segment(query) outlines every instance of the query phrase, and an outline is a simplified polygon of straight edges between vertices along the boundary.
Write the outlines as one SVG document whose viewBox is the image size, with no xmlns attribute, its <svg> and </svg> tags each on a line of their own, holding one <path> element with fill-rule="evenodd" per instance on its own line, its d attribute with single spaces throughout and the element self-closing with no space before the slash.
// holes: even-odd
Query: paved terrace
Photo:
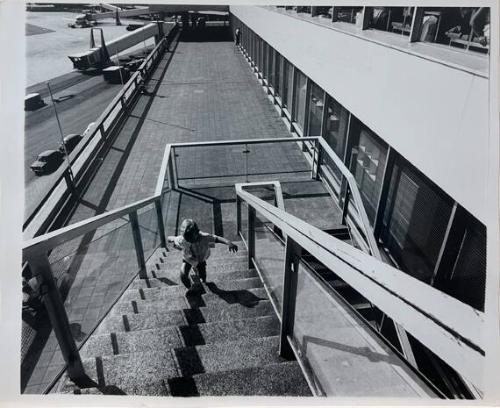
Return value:
<svg viewBox="0 0 500 408">
<path fill-rule="evenodd" d="M 230 39 L 204 36 L 204 42 L 190 35 L 184 35 L 171 53 L 166 54 L 147 86 L 148 92 L 140 96 L 111 147 L 82 196 L 82 200 L 71 216 L 70 224 L 127 204 L 153 194 L 166 143 L 261 138 L 281 138 L 290 136 L 285 125 L 268 99 L 241 53 L 236 52 Z M 135 274 L 135 257 L 129 224 L 124 224 L 112 234 L 97 241 L 94 234 L 75 240 L 53 251 L 50 258 L 55 274 L 59 275 L 61 291 L 76 340 L 81 342 Z M 287 147 L 274 145 L 251 153 L 249 167 L 266 171 L 268 165 L 290 173 L 289 183 L 284 185 L 287 210 L 326 230 L 339 225 L 338 213 L 320 182 L 311 182 L 307 163 L 297 145 L 291 144 Z M 199 220 L 202 228 L 235 239 L 235 218 L 234 189 L 229 181 L 223 187 L 187 180 L 183 185 L 191 191 L 177 192 L 171 205 L 176 211 L 167 226 L 167 234 L 175 231 L 181 218 L 190 216 Z M 31 346 L 34 357 L 23 368 L 23 386 L 26 393 L 40 393 L 61 367 L 62 358 L 57 350 L 56 340 L 42 318 L 38 323 L 33 323 L 35 336 Z M 243 158 L 241 151 L 233 149 L 206 152 L 199 149 L 193 154 L 178 153 L 179 171 L 187 177 L 203 175 L 203 171 L 215 175 L 241 169 Z M 145 250 L 149 252 L 159 240 L 157 236 L 152 236 Z"/>
<path fill-rule="evenodd" d="M 92 180 L 81 195 L 82 199 L 70 217 L 68 225 L 143 198 L 153 194 L 166 143 L 261 138 L 281 138 L 290 136 L 284 124 L 260 87 L 258 81 L 241 54 L 236 52 L 230 39 L 216 36 L 199 41 L 191 36 L 184 35 L 179 43 L 161 61 L 147 87 L 148 93 L 140 96 L 106 155 L 100 158 L 101 162 Z M 126 264 L 135 265 L 135 254 L 129 225 L 125 224 L 106 239 L 97 240 L 94 234 L 74 240 L 54 250 L 50 258 L 77 342 L 81 341 L 135 273 L 132 269 L 126 273 Z M 32 357 L 24 361 L 22 387 L 28 393 L 40 393 L 61 366 L 62 360 L 56 342 L 46 318 L 25 314 L 24 319 L 23 350 L 29 349 Z M 172 202 L 182 208 L 166 233 L 173 233 L 180 217 L 189 216 L 201 220 L 202 228 L 235 238 L 235 221 L 234 187 L 198 189 L 198 193 L 210 194 L 223 203 L 223 218 L 232 224 L 224 233 L 220 217 L 214 216 L 212 203 L 187 196 L 181 202 L 181 193 Z M 262 169 L 266 162 L 288 167 L 288 171 L 309 168 L 300 151 L 291 144 L 282 148 L 260 149 L 261 156 L 251 155 L 249 168 Z M 198 175 L 203 168 L 210 168 L 214 175 L 231 171 L 214 155 L 202 154 L 199 148 L 194 155 L 180 154 L 179 164 L 184 171 L 191 169 Z M 307 192 L 327 201 L 326 192 L 316 183 Z M 236 152 L 230 150 L 221 153 L 227 155 L 234 154 L 238 163 L 242 152 Z M 159 241 L 157 236 L 151 236 L 149 242 L 151 248 Z M 302 189 L 298 185 L 291 186 L 292 193 Z M 99 236 L 111 228 L 103 228 Z"/>
</svg>

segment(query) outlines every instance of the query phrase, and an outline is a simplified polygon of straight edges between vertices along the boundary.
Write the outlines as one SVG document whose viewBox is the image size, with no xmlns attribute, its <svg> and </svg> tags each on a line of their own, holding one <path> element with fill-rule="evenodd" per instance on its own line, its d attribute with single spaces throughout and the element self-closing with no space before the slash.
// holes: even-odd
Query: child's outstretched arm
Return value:
<svg viewBox="0 0 500 408">
<path fill-rule="evenodd" d="M 215 243 L 221 243 L 229 246 L 229 251 L 232 252 L 237 252 L 239 247 L 232 242 L 222 237 L 214 235 Z"/>
<path fill-rule="evenodd" d="M 173 243 L 174 248 L 181 250 L 182 248 L 176 243 L 177 237 L 175 236 L 168 236 L 167 239 L 167 243 Z"/>
</svg>

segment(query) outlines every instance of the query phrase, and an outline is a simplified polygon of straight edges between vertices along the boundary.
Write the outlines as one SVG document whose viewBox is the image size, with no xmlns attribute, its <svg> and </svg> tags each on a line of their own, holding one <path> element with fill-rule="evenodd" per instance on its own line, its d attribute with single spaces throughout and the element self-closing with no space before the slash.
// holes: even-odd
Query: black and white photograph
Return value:
<svg viewBox="0 0 500 408">
<path fill-rule="evenodd" d="M 7 47 L 0 64 L 25 85 L 17 90 L 25 100 L 10 104 L 8 79 L 1 87 L 2 105 L 20 116 L 20 133 L 6 131 L 20 149 L 5 147 L 2 154 L 10 165 L 2 164 L 2 212 L 15 208 L 19 216 L 1 218 L 14 224 L 2 232 L 2 255 L 15 256 L 0 284 L 4 302 L 15 299 L 13 317 L 5 320 L 4 336 L 13 325 L 17 333 L 1 353 L 16 355 L 11 392 L 36 404 L 36 396 L 73 404 L 146 402 L 155 396 L 162 403 L 216 404 L 246 396 L 245 404 L 269 401 L 309 405 L 348 400 L 367 405 L 378 401 L 438 405 L 455 401 L 495 405 L 499 400 L 499 265 L 498 4 L 487 2 L 434 2 L 322 3 L 318 5 L 143 3 L 21 3 L 12 25 L 23 26 L 22 48 L 24 69 L 17 72 Z M 7 20 L 8 4 L 0 5 L 0 22 Z M 9 230 L 20 241 L 10 250 Z M 8 29 L 2 26 L 0 33 L 8 44 Z"/>
</svg>

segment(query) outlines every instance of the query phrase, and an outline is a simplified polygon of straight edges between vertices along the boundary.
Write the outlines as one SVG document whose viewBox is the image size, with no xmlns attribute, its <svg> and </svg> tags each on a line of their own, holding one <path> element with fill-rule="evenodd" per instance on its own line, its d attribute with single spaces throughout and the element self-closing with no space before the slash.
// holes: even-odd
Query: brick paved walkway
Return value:
<svg viewBox="0 0 500 408">
<path fill-rule="evenodd" d="M 176 142 L 290 137 L 286 127 L 269 101 L 242 55 L 234 50 L 232 42 L 224 41 L 205 42 L 181 41 L 172 54 L 166 54 L 147 86 L 152 95 L 141 95 L 88 188 L 83 195 L 83 203 L 78 206 L 69 223 L 74 223 L 111 209 L 125 205 L 153 194 L 166 144 Z M 64 296 L 70 322 L 76 330 L 75 338 L 82 337 L 90 330 L 134 273 L 135 258 L 129 225 L 123 225 L 119 230 L 97 242 L 94 234 L 74 240 L 50 254 L 55 271 L 68 281 Z M 220 190 L 198 190 L 198 193 L 213 194 L 213 199 L 204 201 L 185 194 L 173 200 L 180 205 L 179 214 L 171 214 L 168 233 L 172 233 L 176 225 L 172 220 L 184 215 L 202 219 L 202 228 L 219 233 L 226 233 L 234 239 L 234 188 L 229 191 L 227 187 Z M 179 152 L 178 165 L 189 176 L 209 173 L 213 175 L 242 170 L 243 158 L 241 148 L 232 148 L 187 155 Z M 286 147 L 277 146 L 252 148 L 247 169 L 253 171 L 278 169 L 292 171 L 308 169 L 308 165 L 296 144 L 291 143 Z M 47 341 L 38 365 L 27 383 L 26 393 L 38 393 L 60 366 L 61 358 L 52 335 Z M 158 237 L 150 232 L 145 250 L 151 250 L 158 242 Z M 153 218 L 151 212 L 142 216 L 148 219 L 143 235 Z M 320 200 L 325 200 L 324 191 L 316 191 Z M 224 232 L 223 219 L 229 223 Z M 332 221 L 336 214 L 330 212 Z"/>
</svg>

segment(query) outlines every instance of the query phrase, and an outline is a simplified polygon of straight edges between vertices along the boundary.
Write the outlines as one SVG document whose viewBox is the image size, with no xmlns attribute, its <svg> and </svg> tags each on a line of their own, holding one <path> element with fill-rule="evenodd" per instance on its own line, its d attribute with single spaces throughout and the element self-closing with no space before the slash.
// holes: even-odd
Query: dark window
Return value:
<svg viewBox="0 0 500 408">
<path fill-rule="evenodd" d="M 281 82 L 280 84 L 281 78 L 281 72 L 282 56 L 277 52 L 275 52 L 275 66 L 274 73 L 275 71 L 274 87 L 276 95 L 281 95 Z"/>
<path fill-rule="evenodd" d="M 322 126 L 322 121 L 324 106 L 324 91 L 317 85 L 311 81 L 309 96 L 308 128 L 307 135 L 314 136 L 321 136 Z"/>
<path fill-rule="evenodd" d="M 476 51 L 486 53 L 488 52 L 490 40 L 490 12 L 489 8 L 458 7 L 442 7 L 438 8 L 425 8 L 422 19 L 419 40 L 426 42 L 433 42 L 467 50 Z"/>
<path fill-rule="evenodd" d="M 295 109 L 295 121 L 303 132 L 304 129 L 305 116 L 306 96 L 307 77 L 300 71 L 296 69 L 296 80 L 295 99 L 294 103 Z"/>
<path fill-rule="evenodd" d="M 485 226 L 464 209 L 458 206 L 455 214 L 441 262 L 434 284 L 436 288 L 479 310 L 484 310 L 484 306 L 486 275 L 486 253 L 487 235 Z"/>
<path fill-rule="evenodd" d="M 262 76 L 265 78 L 267 78 L 267 70 L 268 56 L 267 47 L 268 49 L 268 44 L 264 41 L 262 41 L 262 64 L 261 68 Z"/>
<path fill-rule="evenodd" d="M 327 114 L 325 132 L 324 137 L 327 142 L 341 160 L 344 160 L 345 147 L 349 118 L 349 111 L 346 109 L 332 97 L 328 96 L 327 101 Z M 336 166 L 332 166 L 332 170 L 337 178 L 340 179 L 341 173 Z"/>
<path fill-rule="evenodd" d="M 274 87 L 274 81 L 275 83 L 274 74 L 274 50 L 272 47 L 268 45 L 268 67 L 267 71 L 268 81 L 269 86 Z"/>
<path fill-rule="evenodd" d="M 328 18 L 332 19 L 332 12 L 333 8 L 328 6 L 315 6 L 317 7 L 312 7 L 311 14 L 313 16 L 319 16 Z"/>
<path fill-rule="evenodd" d="M 287 107 L 289 112 L 291 113 L 291 109 L 293 89 L 293 65 L 289 61 L 285 59 L 284 62 L 285 65 L 284 70 L 284 88 L 283 92 L 284 102 L 284 107 Z"/>
<path fill-rule="evenodd" d="M 398 160 L 393 169 L 389 191 L 384 213 L 381 234 L 381 239 L 402 270 L 414 277 L 427 283 L 432 281 L 435 267 L 444 238 L 451 212 L 453 201 L 429 180 L 404 160 Z"/>
<path fill-rule="evenodd" d="M 414 8 L 412 7 L 372 7 L 371 16 L 369 27 L 374 29 L 393 32 L 405 35 L 409 35 L 411 30 L 411 26 Z"/>
<path fill-rule="evenodd" d="M 387 148 L 376 135 L 362 124 L 357 131 L 359 136 L 357 150 L 357 156 L 353 157 L 355 163 L 351 163 L 351 170 L 355 177 L 370 223 L 373 225 L 375 218 L 377 207 L 383 180 L 387 152 Z"/>
<path fill-rule="evenodd" d="M 361 24 L 362 13 L 363 7 L 334 7 L 334 20 L 337 21 L 347 22 L 349 23 L 356 24 L 358 19 L 359 20 L 358 24 Z"/>
</svg>

